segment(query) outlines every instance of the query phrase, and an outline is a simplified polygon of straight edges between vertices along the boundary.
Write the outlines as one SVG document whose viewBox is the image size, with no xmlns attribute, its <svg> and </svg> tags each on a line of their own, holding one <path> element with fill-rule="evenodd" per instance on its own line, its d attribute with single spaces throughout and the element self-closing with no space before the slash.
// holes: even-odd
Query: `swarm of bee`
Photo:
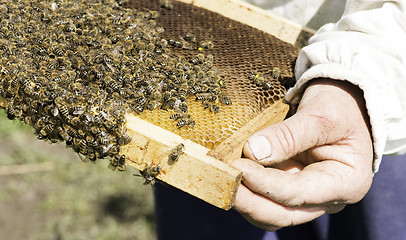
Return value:
<svg viewBox="0 0 406 240">
<path fill-rule="evenodd" d="M 52 143 L 63 142 L 82 156 L 83 161 L 109 157 L 111 169 L 125 170 L 126 156 L 120 154 L 120 147 L 130 142 L 131 138 L 126 132 L 124 115 L 130 110 L 140 114 L 145 110 L 163 109 L 174 111 L 171 117 L 179 127 L 192 128 L 195 123 L 188 113 L 188 99 L 194 98 L 199 101 L 212 112 L 219 112 L 219 102 L 228 106 L 232 102 L 221 90 L 225 85 L 220 73 L 213 65 L 213 56 L 202 54 L 203 49 L 214 47 L 211 42 L 197 41 L 193 34 L 186 34 L 181 40 L 165 39 L 161 36 L 165 29 L 156 25 L 156 19 L 160 16 L 157 11 L 122 8 L 120 3 L 113 0 L 32 1 L 24 0 L 3 0 L 0 4 L 0 96 L 7 101 L 6 110 L 9 119 L 17 119 L 32 126 L 39 139 L 48 140 Z M 171 47 L 180 47 L 197 53 L 191 59 L 172 53 Z"/>
</svg>

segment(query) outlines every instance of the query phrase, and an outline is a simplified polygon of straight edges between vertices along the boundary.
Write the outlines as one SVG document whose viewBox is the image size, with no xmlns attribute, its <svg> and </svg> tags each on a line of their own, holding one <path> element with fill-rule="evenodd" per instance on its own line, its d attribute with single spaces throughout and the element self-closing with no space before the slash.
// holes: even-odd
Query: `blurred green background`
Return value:
<svg viewBox="0 0 406 240">
<path fill-rule="evenodd" d="M 145 186 L 141 177 L 132 176 L 138 172 L 134 169 L 128 169 L 124 172 L 112 171 L 107 168 L 109 160 L 99 160 L 94 164 L 81 162 L 77 154 L 63 144 L 51 144 L 37 139 L 31 128 L 15 120 L 9 121 L 2 109 L 0 115 L 0 227 L 1 239 L 39 239 L 43 240 L 82 239 L 117 239 L 146 239 L 151 240 L 156 239 L 154 220 L 153 199 L 153 190 L 151 186 Z"/>
</svg>

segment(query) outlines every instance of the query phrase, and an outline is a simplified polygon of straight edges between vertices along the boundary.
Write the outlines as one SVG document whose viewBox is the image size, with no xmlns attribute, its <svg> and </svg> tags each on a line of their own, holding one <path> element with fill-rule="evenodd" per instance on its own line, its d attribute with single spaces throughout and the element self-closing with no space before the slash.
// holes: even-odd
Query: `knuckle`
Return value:
<svg viewBox="0 0 406 240">
<path fill-rule="evenodd" d="M 295 150 L 295 141 L 294 137 L 293 132 L 290 126 L 284 122 L 281 122 L 280 126 L 279 127 L 276 132 L 276 137 L 278 141 L 281 148 L 285 155 L 289 156 L 293 154 Z"/>
</svg>

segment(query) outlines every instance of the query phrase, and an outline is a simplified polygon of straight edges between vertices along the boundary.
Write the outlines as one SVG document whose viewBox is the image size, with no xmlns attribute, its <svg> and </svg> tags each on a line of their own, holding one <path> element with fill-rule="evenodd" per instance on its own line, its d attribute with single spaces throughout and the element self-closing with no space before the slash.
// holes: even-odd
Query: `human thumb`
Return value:
<svg viewBox="0 0 406 240">
<path fill-rule="evenodd" d="M 259 131 L 246 140 L 243 151 L 245 156 L 250 159 L 255 160 L 264 165 L 268 165 L 286 160 L 317 145 L 326 144 L 327 141 L 334 140 L 329 137 L 334 124 L 326 118 L 322 116 L 302 114 L 296 113 L 296 114 L 282 122 L 281 122 Z"/>
</svg>

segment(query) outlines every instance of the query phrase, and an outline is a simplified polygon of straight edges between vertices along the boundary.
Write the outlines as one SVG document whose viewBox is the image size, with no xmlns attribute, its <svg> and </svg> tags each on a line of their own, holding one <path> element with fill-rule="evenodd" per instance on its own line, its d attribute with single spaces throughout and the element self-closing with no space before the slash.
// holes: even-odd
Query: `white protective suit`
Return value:
<svg viewBox="0 0 406 240">
<path fill-rule="evenodd" d="M 286 99 L 297 104 L 305 85 L 309 80 L 321 77 L 348 81 L 360 87 L 363 91 L 372 128 L 375 155 L 373 170 L 377 171 L 383 154 L 401 154 L 406 153 L 406 0 L 385 1 L 381 0 L 321 0 L 246 0 L 246 1 L 304 25 L 318 30 L 310 40 L 309 45 L 303 48 L 299 55 L 296 65 L 296 71 L 297 84 L 288 92 Z"/>
</svg>

